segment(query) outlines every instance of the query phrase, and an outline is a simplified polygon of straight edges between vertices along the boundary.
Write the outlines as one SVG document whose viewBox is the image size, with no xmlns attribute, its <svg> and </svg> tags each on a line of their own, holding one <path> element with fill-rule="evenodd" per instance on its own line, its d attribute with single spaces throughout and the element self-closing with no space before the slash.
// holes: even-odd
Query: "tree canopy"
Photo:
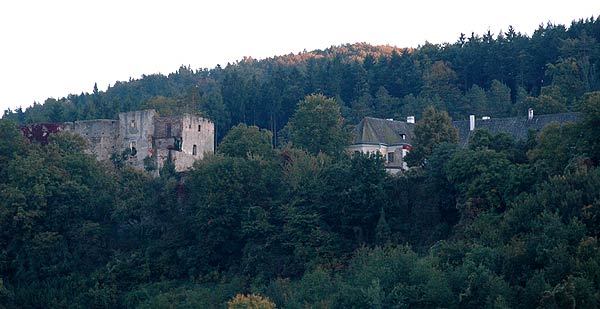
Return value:
<svg viewBox="0 0 600 309">
<path fill-rule="evenodd" d="M 227 134 L 219 145 L 218 151 L 229 156 L 236 157 L 255 156 L 253 155 L 264 156 L 272 153 L 272 135 L 270 131 L 253 126 L 248 126 L 242 123 L 232 128 Z"/>
<path fill-rule="evenodd" d="M 298 108 L 286 126 L 292 146 L 304 149 L 313 154 L 317 154 L 320 152 L 331 155 L 337 155 L 343 151 L 345 147 L 349 144 L 350 136 L 344 127 L 344 120 L 341 114 L 339 106 L 335 100 L 319 94 L 315 95 L 310 95 L 298 103 Z"/>
<path fill-rule="evenodd" d="M 414 129 L 415 139 L 414 144 L 415 144 L 407 160 L 411 165 L 417 165 L 422 163 L 425 157 L 429 156 L 433 151 L 436 146 L 442 143 L 458 143 L 458 130 L 453 125 L 451 119 L 445 111 L 437 111 L 434 107 L 430 106 L 424 110 L 422 118 L 416 122 Z"/>
<path fill-rule="evenodd" d="M 426 43 L 416 48 L 399 48 L 388 46 L 373 46 L 365 43 L 347 44 L 320 50 L 306 51 L 262 59 L 245 58 L 222 67 L 193 69 L 186 65 L 167 75 L 158 74 L 144 75 L 140 78 L 117 82 L 105 91 L 94 90 L 90 84 L 90 92 L 69 94 L 62 98 L 51 98 L 28 107 L 5 111 L 5 116 L 19 123 L 67 121 L 89 119 L 116 118 L 119 112 L 152 108 L 165 115 L 187 112 L 200 113 L 215 121 L 219 142 L 232 126 L 243 123 L 271 130 L 277 143 L 280 133 L 297 109 L 297 103 L 312 94 L 317 93 L 336 100 L 345 119 L 351 124 L 356 124 L 365 116 L 396 119 L 414 115 L 419 118 L 426 105 L 445 111 L 455 120 L 463 120 L 471 114 L 494 117 L 523 116 L 531 106 L 539 114 L 578 110 L 579 102 L 586 92 L 600 91 L 599 21 L 593 17 L 573 21 L 570 25 L 544 23 L 529 36 L 510 26 L 505 31 L 464 34 L 458 34 L 455 42 L 440 44 Z"/>
<path fill-rule="evenodd" d="M 116 84 L 108 90 L 50 100 L 24 110 L 7 111 L 0 121 L 0 308 L 151 308 L 174 307 L 207 308 L 245 307 L 282 308 L 483 308 L 595 308 L 600 306 L 600 105 L 597 46 L 600 22 L 593 18 L 562 25 L 543 24 L 529 38 L 510 27 L 506 33 L 462 36 L 455 43 L 440 45 L 427 43 L 413 50 L 357 44 L 260 60 L 248 59 L 220 68 L 194 71 L 185 67 L 168 76 L 152 75 Z M 143 107 L 154 107 L 163 112 L 198 111 L 216 121 L 220 144 L 218 153 L 200 160 L 186 173 L 164 172 L 158 177 L 110 162 L 99 162 L 85 152 L 85 140 L 73 134 L 52 135 L 45 145 L 24 139 L 19 123 L 115 117 L 117 112 Z M 418 115 L 412 155 L 418 166 L 393 177 L 385 172 L 383 157 L 343 152 L 347 136 L 344 118 L 352 124 L 366 115 L 385 116 Z M 581 122 L 570 124 L 551 124 L 526 140 L 515 140 L 507 135 L 475 130 L 467 147 L 459 146 L 449 117 L 461 118 L 476 110 L 480 114 L 517 115 L 532 105 L 544 111 L 582 111 Z"/>
</svg>

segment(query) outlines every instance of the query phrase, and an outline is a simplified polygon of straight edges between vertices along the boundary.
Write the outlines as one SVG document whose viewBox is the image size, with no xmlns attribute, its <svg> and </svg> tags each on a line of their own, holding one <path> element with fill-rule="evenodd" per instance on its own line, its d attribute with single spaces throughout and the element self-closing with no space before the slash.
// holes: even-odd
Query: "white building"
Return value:
<svg viewBox="0 0 600 309">
<path fill-rule="evenodd" d="M 397 173 L 401 170 L 407 168 L 404 158 L 410 150 L 414 136 L 414 117 L 407 117 L 407 122 L 397 121 L 390 119 L 382 119 L 369 117 L 365 117 L 353 130 L 353 144 L 347 148 L 349 152 L 354 153 L 373 154 L 371 155 L 380 154 L 385 160 L 385 166 L 387 171 L 393 174 Z"/>
</svg>

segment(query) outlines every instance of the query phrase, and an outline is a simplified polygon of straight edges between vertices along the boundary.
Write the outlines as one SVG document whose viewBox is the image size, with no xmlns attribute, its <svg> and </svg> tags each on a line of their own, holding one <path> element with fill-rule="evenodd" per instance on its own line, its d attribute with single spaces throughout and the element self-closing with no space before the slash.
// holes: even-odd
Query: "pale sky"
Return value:
<svg viewBox="0 0 600 309">
<path fill-rule="evenodd" d="M 6 108 L 27 107 L 35 101 L 42 103 L 48 97 L 60 98 L 72 93 L 91 92 L 95 82 L 101 91 L 117 82 L 156 73 L 166 74 L 176 71 L 182 65 L 190 65 L 192 69 L 213 68 L 218 64 L 222 66 L 248 56 L 258 59 L 307 50 L 322 49 L 346 43 L 366 42 L 376 45 L 393 45 L 399 47 L 416 47 L 427 41 L 433 43 L 456 42 L 461 32 L 469 35 L 472 31 L 480 35 L 489 30 L 495 35 L 512 25 L 517 31 L 531 35 L 540 23 L 570 24 L 572 20 L 599 16 L 600 2 L 596 0 L 507 0 L 501 1 L 449 0 L 394 1 L 390 0 L 348 1 L 306 0 L 302 1 L 224 0 L 219 1 L 149 0 L 5 0 L 0 3 L 0 115 Z"/>
</svg>

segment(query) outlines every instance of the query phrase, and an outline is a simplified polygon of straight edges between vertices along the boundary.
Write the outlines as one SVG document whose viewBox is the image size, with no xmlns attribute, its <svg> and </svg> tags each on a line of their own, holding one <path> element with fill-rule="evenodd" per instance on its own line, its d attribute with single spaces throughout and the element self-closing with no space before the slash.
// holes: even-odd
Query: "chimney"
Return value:
<svg viewBox="0 0 600 309">
<path fill-rule="evenodd" d="M 534 116 L 534 113 L 532 108 L 529 108 L 528 111 L 528 120 L 532 120 Z"/>
<path fill-rule="evenodd" d="M 414 124 L 415 122 L 415 116 L 408 116 L 407 119 L 408 120 L 405 122 L 410 123 Z"/>
<path fill-rule="evenodd" d="M 469 120 L 470 128 L 469 126 L 470 131 L 473 131 L 475 128 L 475 115 L 470 115 Z"/>
</svg>

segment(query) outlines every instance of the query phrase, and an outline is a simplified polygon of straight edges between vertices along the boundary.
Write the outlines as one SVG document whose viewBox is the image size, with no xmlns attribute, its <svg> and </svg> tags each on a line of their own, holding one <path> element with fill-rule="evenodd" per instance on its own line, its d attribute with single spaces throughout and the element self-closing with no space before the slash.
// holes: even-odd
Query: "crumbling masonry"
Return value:
<svg viewBox="0 0 600 309">
<path fill-rule="evenodd" d="M 143 110 L 124 113 L 119 113 L 119 120 L 101 119 L 59 123 L 51 123 L 28 125 L 22 127 L 23 134 L 30 139 L 45 144 L 49 135 L 64 132 L 74 132 L 85 138 L 89 144 L 88 152 L 96 156 L 97 160 L 119 160 L 127 163 L 138 169 L 143 169 L 157 175 L 170 156 L 177 172 L 189 170 L 195 161 L 201 159 L 207 154 L 214 152 L 214 123 L 205 118 L 188 114 L 177 117 L 161 117 L 153 110 Z"/>
</svg>

